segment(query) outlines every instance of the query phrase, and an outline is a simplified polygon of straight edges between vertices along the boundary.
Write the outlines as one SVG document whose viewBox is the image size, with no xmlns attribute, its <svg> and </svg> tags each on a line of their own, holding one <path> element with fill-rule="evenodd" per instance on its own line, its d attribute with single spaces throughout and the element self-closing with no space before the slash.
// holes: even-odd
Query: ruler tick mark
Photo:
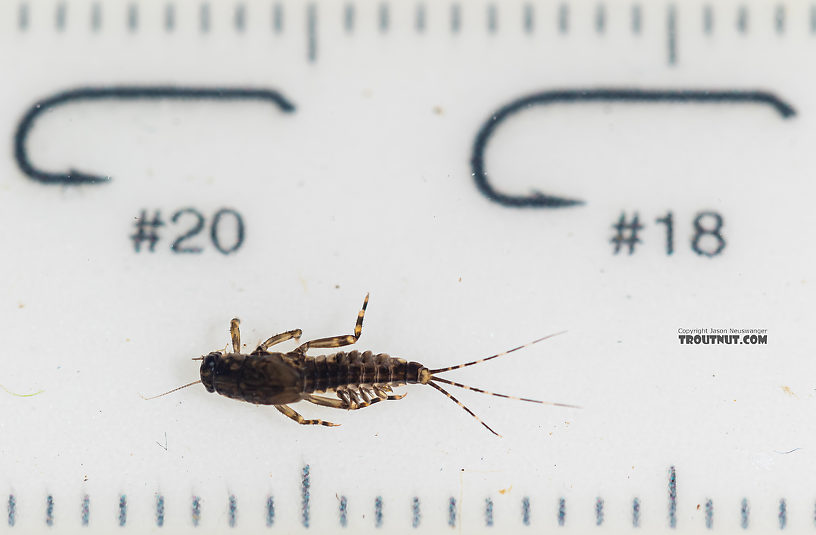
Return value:
<svg viewBox="0 0 816 535">
<path fill-rule="evenodd" d="M 565 2 L 559 5 L 557 18 L 558 22 L 558 30 L 560 34 L 567 34 L 569 31 L 569 7 Z"/>
<path fill-rule="evenodd" d="M 383 519 L 383 499 L 380 495 L 375 498 L 374 509 L 374 513 L 375 527 L 379 528 L 382 527 Z"/>
<path fill-rule="evenodd" d="M 605 33 L 606 27 L 606 5 L 602 3 L 597 5 L 595 15 L 595 30 L 597 34 L 602 35 Z"/>
<path fill-rule="evenodd" d="M 81 508 L 81 524 L 84 526 L 88 526 L 89 524 L 90 504 L 89 503 L 89 495 L 85 494 L 82 499 Z"/>
<path fill-rule="evenodd" d="M 775 28 L 777 34 L 782 36 L 785 32 L 785 26 L 786 14 L 784 5 L 781 4 L 776 6 L 774 14 Z"/>
<path fill-rule="evenodd" d="M 192 523 L 194 527 L 198 527 L 201 517 L 201 504 L 200 497 L 194 495 L 192 498 L 191 515 Z"/>
<path fill-rule="evenodd" d="M 705 525 L 707 529 L 713 529 L 713 503 L 711 499 L 707 499 L 705 503 Z"/>
<path fill-rule="evenodd" d="M 669 472 L 669 480 L 668 484 L 669 496 L 669 526 L 672 528 L 676 528 L 677 522 L 677 518 L 676 514 L 677 508 L 677 500 L 676 477 L 676 470 L 674 466 L 671 466 Z"/>
<path fill-rule="evenodd" d="M 275 512 L 274 501 L 273 497 L 271 495 L 267 497 L 266 506 L 266 526 L 271 527 L 274 523 Z"/>
<path fill-rule="evenodd" d="M 55 26 L 58 32 L 64 31 L 66 23 L 66 12 L 67 8 L 65 2 L 61 2 L 56 6 L 55 22 Z"/>
<path fill-rule="evenodd" d="M 231 528 L 235 528 L 237 517 L 237 502 L 236 497 L 231 493 L 228 500 L 228 523 Z"/>
<path fill-rule="evenodd" d="M 127 517 L 127 502 L 126 495 L 122 494 L 119 500 L 119 507 L 118 522 L 120 527 L 124 527 L 126 525 Z"/>
<path fill-rule="evenodd" d="M 485 498 L 485 525 L 488 527 L 492 527 L 494 523 L 493 510 L 493 501 L 489 498 Z"/>
<path fill-rule="evenodd" d="M 7 510 L 8 512 L 8 524 L 11 528 L 15 525 L 16 521 L 16 502 L 14 494 L 10 494 L 8 498 Z"/>
<path fill-rule="evenodd" d="M 749 528 L 749 520 L 750 510 L 748 502 L 746 498 L 743 498 L 741 502 L 740 513 L 740 524 L 743 530 Z"/>
<path fill-rule="evenodd" d="M 640 502 L 639 498 L 635 497 L 632 504 L 632 524 L 634 528 L 638 528 L 640 525 Z"/>
<path fill-rule="evenodd" d="M 53 526 L 54 522 L 54 499 L 52 495 L 48 495 L 46 499 L 46 523 L 49 527 Z"/>
<path fill-rule="evenodd" d="M 563 527 L 565 524 L 566 509 L 565 498 L 561 497 L 559 500 L 557 516 L 558 525 Z"/>
<path fill-rule="evenodd" d="M 604 501 L 602 498 L 598 497 L 595 504 L 595 521 L 597 526 L 601 526 L 604 521 Z"/>
<path fill-rule="evenodd" d="M 413 497 L 412 502 L 412 528 L 418 528 L 420 524 L 421 517 L 420 506 L 420 502 L 418 497 Z"/>
<path fill-rule="evenodd" d="M 449 500 L 448 513 L 448 525 L 452 528 L 454 528 L 456 524 L 456 500 L 452 496 Z"/>
<path fill-rule="evenodd" d="M 378 10 L 378 21 L 379 31 L 382 33 L 387 33 L 389 29 L 390 24 L 389 9 L 389 4 L 385 3 L 380 3 Z"/>
<path fill-rule="evenodd" d="M 783 497 L 779 502 L 778 516 L 779 528 L 781 530 L 785 529 L 787 522 L 787 510 L 786 501 Z"/>
<path fill-rule="evenodd" d="M 201 33 L 208 33 L 210 29 L 210 8 L 209 3 L 205 2 L 200 5 L 199 13 L 199 17 L 200 29 Z"/>
<path fill-rule="evenodd" d="M 273 8 L 272 16 L 272 20 L 273 28 L 276 34 L 281 34 L 283 30 L 284 26 L 284 18 L 283 7 L 280 3 L 276 3 Z"/>
<path fill-rule="evenodd" d="M 138 30 L 138 4 L 132 3 L 128 5 L 127 24 L 128 30 L 132 33 Z"/>
<path fill-rule="evenodd" d="M 306 9 L 307 29 L 307 57 L 309 62 L 315 62 L 317 55 L 317 7 L 315 3 L 308 4 Z"/>
<path fill-rule="evenodd" d="M 243 3 L 235 5 L 234 22 L 235 29 L 237 33 L 243 33 L 245 29 L 246 21 L 246 7 Z"/>
<path fill-rule="evenodd" d="M 668 6 L 667 17 L 667 61 L 670 66 L 674 66 L 677 62 L 677 18 L 676 7 L 673 3 Z"/>
<path fill-rule="evenodd" d="M 308 529 L 310 521 L 310 467 L 307 463 L 302 470 L 301 490 L 302 498 L 302 505 L 301 509 L 302 517 L 302 525 Z"/>
<path fill-rule="evenodd" d="M 529 34 L 533 33 L 534 29 L 534 22 L 535 14 L 533 5 L 529 3 L 526 3 L 523 8 L 523 27 L 525 32 Z"/>
<path fill-rule="evenodd" d="M 170 34 L 175 28 L 175 6 L 172 2 L 165 5 L 165 31 Z"/>
<path fill-rule="evenodd" d="M 455 3 L 451 5 L 450 18 L 450 24 L 451 32 L 455 34 L 460 31 L 461 23 L 461 9 L 459 3 Z"/>
<path fill-rule="evenodd" d="M 18 12 L 18 29 L 21 31 L 27 31 L 29 24 L 29 7 L 28 3 L 24 2 L 19 5 Z"/>
<path fill-rule="evenodd" d="M 495 3 L 490 3 L 487 7 L 487 29 L 488 33 L 492 34 L 496 34 L 498 24 L 497 17 L 497 9 Z"/>
<path fill-rule="evenodd" d="M 415 28 L 418 33 L 424 33 L 426 24 L 426 9 L 425 4 L 421 3 L 416 5 L 415 20 Z"/>
<path fill-rule="evenodd" d="M 353 33 L 354 29 L 355 15 L 355 6 L 350 3 L 345 5 L 344 10 L 344 27 L 345 31 L 349 34 Z"/>
<path fill-rule="evenodd" d="M 742 5 L 743 6 L 739 6 L 737 13 L 737 29 L 740 34 L 745 35 L 748 31 L 748 16 L 749 18 L 748 10 L 746 6 Z"/>
<path fill-rule="evenodd" d="M 706 4 L 703 8 L 703 32 L 707 35 L 712 35 L 714 27 L 714 20 L 713 9 L 710 4 Z"/>
<path fill-rule="evenodd" d="M 102 19 L 101 6 L 97 1 L 92 5 L 91 12 L 91 28 L 93 32 L 97 32 L 101 29 L 102 23 Z"/>
<path fill-rule="evenodd" d="M 161 528 L 164 524 L 165 514 L 165 508 L 164 497 L 159 493 L 156 498 L 156 525 Z"/>
<path fill-rule="evenodd" d="M 636 4 L 632 6 L 631 13 L 631 30 L 634 35 L 640 35 L 642 31 L 642 9 L 640 4 Z"/>
<path fill-rule="evenodd" d="M 530 498 L 525 496 L 522 500 L 522 521 L 525 526 L 530 526 Z"/>
<path fill-rule="evenodd" d="M 340 524 L 343 528 L 347 527 L 348 520 L 347 516 L 348 512 L 347 498 L 345 496 L 341 496 L 339 502 L 339 510 Z"/>
<path fill-rule="evenodd" d="M 810 9 L 810 30 L 811 34 L 816 34 L 816 5 L 812 5 Z"/>
</svg>

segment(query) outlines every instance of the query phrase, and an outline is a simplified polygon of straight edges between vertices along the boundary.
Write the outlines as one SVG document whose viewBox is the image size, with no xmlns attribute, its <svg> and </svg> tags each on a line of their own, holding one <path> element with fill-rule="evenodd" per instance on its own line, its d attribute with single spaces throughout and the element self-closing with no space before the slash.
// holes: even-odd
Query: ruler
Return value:
<svg viewBox="0 0 816 535">
<path fill-rule="evenodd" d="M 6 502 L 2 532 L 310 532 L 482 533 L 505 532 L 812 532 L 816 500 L 808 475 L 814 467 L 813 269 L 812 157 L 816 12 L 810 3 L 745 1 L 278 2 L 23 0 L 0 5 L 0 114 L 6 147 L 0 166 L 0 242 L 4 251 L 0 312 L 3 340 L 0 404 L 0 502 Z M 396 389 L 408 397 L 354 412 L 296 403 L 302 415 L 342 424 L 336 428 L 296 425 L 274 410 L 209 394 L 200 384 L 148 402 L 141 398 L 199 379 L 196 358 L 229 345 L 229 321 L 239 317 L 246 349 L 277 333 L 300 327 L 305 340 L 350 333 L 364 294 L 371 294 L 359 346 L 439 368 L 488 356 L 565 329 L 567 333 L 493 361 L 445 376 L 486 390 L 581 406 L 543 407 L 459 390 L 453 394 L 503 437 L 493 436 L 461 409 L 424 385 Z"/>
</svg>

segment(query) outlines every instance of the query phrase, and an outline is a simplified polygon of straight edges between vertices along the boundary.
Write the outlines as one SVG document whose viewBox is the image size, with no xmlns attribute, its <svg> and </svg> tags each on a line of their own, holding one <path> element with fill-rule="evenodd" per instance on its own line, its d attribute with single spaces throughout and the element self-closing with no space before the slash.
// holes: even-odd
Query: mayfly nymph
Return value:
<svg viewBox="0 0 816 535">
<path fill-rule="evenodd" d="M 272 405 L 279 411 L 300 424 L 309 425 L 338 426 L 337 424 L 317 419 L 306 419 L 287 405 L 300 401 L 307 401 L 317 405 L 346 410 L 358 410 L 382 401 L 402 399 L 405 395 L 394 395 L 392 388 L 409 384 L 429 385 L 446 396 L 475 418 L 494 434 L 499 435 L 463 404 L 442 387 L 441 383 L 489 395 L 535 403 L 574 408 L 578 407 L 562 403 L 548 402 L 494 393 L 438 377 L 441 373 L 482 363 L 531 346 L 555 335 L 548 335 L 521 346 L 475 361 L 432 370 L 422 364 L 380 353 L 354 351 L 307 357 L 306 352 L 314 348 L 334 348 L 354 344 L 359 339 L 369 298 L 367 294 L 357 317 L 354 334 L 315 339 L 301 344 L 290 352 L 271 352 L 268 348 L 291 339 L 298 340 L 303 332 L 299 329 L 291 330 L 274 336 L 262 343 L 250 354 L 241 353 L 239 319 L 231 319 L 230 330 L 233 352 L 215 351 L 192 360 L 201 360 L 199 380 L 147 399 L 153 399 L 199 383 L 203 384 L 207 390 L 235 399 L 262 405 Z M 334 392 L 336 398 L 319 395 Z"/>
</svg>

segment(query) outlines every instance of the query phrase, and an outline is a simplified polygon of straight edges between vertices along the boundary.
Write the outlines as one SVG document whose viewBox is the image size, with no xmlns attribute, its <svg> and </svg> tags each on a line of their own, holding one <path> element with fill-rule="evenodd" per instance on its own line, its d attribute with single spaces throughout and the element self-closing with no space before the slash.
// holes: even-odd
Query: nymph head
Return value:
<svg viewBox="0 0 816 535">
<path fill-rule="evenodd" d="M 201 382 L 210 393 L 215 392 L 214 382 L 215 370 L 221 359 L 221 352 L 213 352 L 202 357 L 202 362 L 200 368 L 200 374 Z"/>
</svg>

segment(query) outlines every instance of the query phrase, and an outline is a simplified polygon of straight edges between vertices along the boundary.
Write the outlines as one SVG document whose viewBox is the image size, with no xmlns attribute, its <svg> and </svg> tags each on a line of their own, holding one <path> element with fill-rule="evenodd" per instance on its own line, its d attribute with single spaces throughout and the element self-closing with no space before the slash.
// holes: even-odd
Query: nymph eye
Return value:
<svg viewBox="0 0 816 535">
<path fill-rule="evenodd" d="M 220 355 L 214 354 L 209 354 L 204 360 L 204 366 L 210 370 L 215 371 L 216 363 Z"/>
</svg>

